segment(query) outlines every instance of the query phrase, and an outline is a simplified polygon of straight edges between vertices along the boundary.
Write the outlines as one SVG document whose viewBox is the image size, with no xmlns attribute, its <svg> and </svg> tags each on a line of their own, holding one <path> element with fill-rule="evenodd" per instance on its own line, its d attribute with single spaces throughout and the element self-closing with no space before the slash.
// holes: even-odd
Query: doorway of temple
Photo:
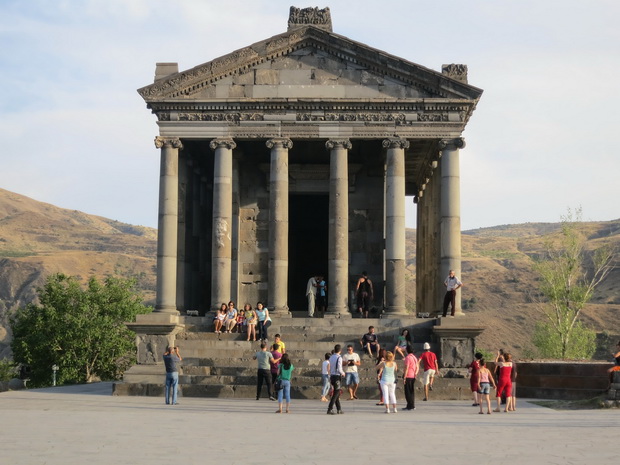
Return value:
<svg viewBox="0 0 620 465">
<path fill-rule="evenodd" d="M 308 194 L 291 193 L 289 199 L 289 268 L 288 291 L 288 306 L 291 311 L 301 311 L 307 309 L 307 300 L 305 296 L 307 282 L 310 277 L 320 273 L 327 279 L 328 253 L 328 232 L 329 198 L 328 193 Z"/>
</svg>

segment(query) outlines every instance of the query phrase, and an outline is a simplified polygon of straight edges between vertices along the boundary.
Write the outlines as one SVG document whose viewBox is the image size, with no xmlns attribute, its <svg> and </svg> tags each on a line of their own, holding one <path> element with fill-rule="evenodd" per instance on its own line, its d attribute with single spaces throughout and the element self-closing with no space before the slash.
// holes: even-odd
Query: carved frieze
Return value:
<svg viewBox="0 0 620 465">
<path fill-rule="evenodd" d="M 445 122 L 449 121 L 449 117 L 448 113 L 417 113 L 417 121 L 428 122 Z"/>
<path fill-rule="evenodd" d="M 392 121 L 405 121 L 406 119 L 405 115 L 401 113 L 397 114 L 383 113 L 326 113 L 322 114 L 308 113 L 297 113 L 296 117 L 297 121 L 342 121 L 346 122 L 359 121 L 369 122 Z"/>
<path fill-rule="evenodd" d="M 231 122 L 246 121 L 264 121 L 264 116 L 259 113 L 214 113 L 192 112 L 188 112 L 186 113 L 179 113 L 178 116 L 179 121 L 227 121 Z"/>
</svg>

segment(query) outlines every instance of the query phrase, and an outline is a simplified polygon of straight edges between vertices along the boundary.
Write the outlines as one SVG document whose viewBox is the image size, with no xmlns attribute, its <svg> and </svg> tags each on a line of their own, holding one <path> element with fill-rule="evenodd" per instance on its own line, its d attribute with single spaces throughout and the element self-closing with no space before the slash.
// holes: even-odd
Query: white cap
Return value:
<svg viewBox="0 0 620 465">
<path fill-rule="evenodd" d="M 424 350 L 430 350 L 430 344 L 428 342 L 424 343 L 424 347 L 423 345 Z"/>
</svg>

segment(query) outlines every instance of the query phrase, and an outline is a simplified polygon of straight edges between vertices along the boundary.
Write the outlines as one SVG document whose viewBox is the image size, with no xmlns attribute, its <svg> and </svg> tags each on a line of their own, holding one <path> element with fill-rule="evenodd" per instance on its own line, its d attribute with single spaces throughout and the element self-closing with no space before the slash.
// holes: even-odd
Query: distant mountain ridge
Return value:
<svg viewBox="0 0 620 465">
<path fill-rule="evenodd" d="M 17 308 L 33 301 L 36 296 L 36 288 L 41 286 L 49 274 L 59 272 L 87 278 L 93 275 L 102 277 L 113 273 L 137 277 L 147 303 L 154 303 L 155 291 L 157 231 L 152 228 L 132 225 L 37 201 L 0 188 L 0 359 L 9 353 L 8 315 Z M 478 340 L 478 346 L 492 351 L 502 347 L 520 356 L 530 353 L 530 336 L 536 321 L 541 319 L 536 278 L 532 270 L 530 257 L 543 251 L 544 235 L 558 233 L 560 223 L 526 223 L 519 225 L 507 225 L 463 231 L 462 279 L 465 285 L 461 291 L 465 316 L 474 319 L 487 328 Z M 620 311 L 620 267 L 616 267 L 596 292 L 592 304 L 584 312 L 584 321 L 596 330 L 618 335 L 618 318 Z M 620 219 L 606 222 L 584 222 L 581 226 L 589 241 L 589 247 L 608 245 L 620 250 Z M 412 307 L 415 300 L 415 230 L 409 229 L 407 233 L 407 288 L 408 306 Z"/>
</svg>

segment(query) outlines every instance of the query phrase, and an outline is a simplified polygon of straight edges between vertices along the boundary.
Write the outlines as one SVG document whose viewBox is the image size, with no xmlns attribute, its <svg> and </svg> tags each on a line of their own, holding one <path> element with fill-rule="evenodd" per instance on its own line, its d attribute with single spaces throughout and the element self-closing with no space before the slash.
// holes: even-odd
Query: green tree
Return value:
<svg viewBox="0 0 620 465">
<path fill-rule="evenodd" d="M 533 337 L 533 341 L 543 357 L 562 358 L 590 358 L 596 349 L 595 333 L 584 326 L 579 320 L 580 312 L 591 299 L 596 286 L 602 282 L 611 270 L 613 251 L 605 246 L 590 252 L 586 251 L 586 238 L 578 227 L 581 220 L 581 209 L 574 213 L 569 209 L 567 215 L 562 218 L 561 234 L 556 238 L 547 240 L 543 256 L 535 262 L 534 267 L 541 277 L 540 291 L 546 299 L 546 304 L 543 308 L 546 320 L 538 324 Z"/>
<path fill-rule="evenodd" d="M 55 273 L 49 277 L 43 288 L 38 289 L 39 304 L 31 304 L 18 310 L 11 319 L 13 335 L 12 348 L 14 361 L 31 367 L 31 385 L 36 386 L 51 385 L 52 365 L 58 365 L 57 380 L 58 384 L 91 382 L 98 378 L 105 380 L 117 379 L 135 360 L 135 335 L 125 326 L 125 322 L 133 321 L 137 314 L 148 313 L 151 309 L 143 305 L 141 297 L 135 290 L 135 280 L 116 277 L 107 277 L 101 282 L 95 277 L 90 278 L 85 288 L 81 286 L 77 278 Z"/>
</svg>

